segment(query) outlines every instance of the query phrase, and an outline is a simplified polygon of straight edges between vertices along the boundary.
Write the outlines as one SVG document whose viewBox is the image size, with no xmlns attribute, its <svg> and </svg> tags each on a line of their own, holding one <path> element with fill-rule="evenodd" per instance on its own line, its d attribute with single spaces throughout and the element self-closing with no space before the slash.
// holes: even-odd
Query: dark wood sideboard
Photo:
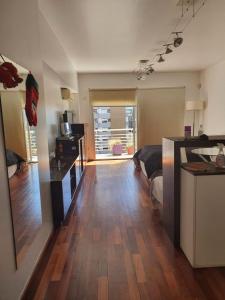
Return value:
<svg viewBox="0 0 225 300">
<path fill-rule="evenodd" d="M 225 136 L 209 136 L 209 140 L 202 140 L 196 137 L 189 139 L 175 137 L 167 138 L 163 138 L 163 218 L 164 226 L 171 240 L 176 247 L 180 247 L 180 183 L 181 161 L 181 154 L 180 152 L 181 148 L 194 147 L 211 147 L 215 146 L 219 143 L 225 144 Z"/>
<path fill-rule="evenodd" d="M 52 159 L 50 167 L 52 204 L 53 218 L 55 228 L 60 226 L 64 221 L 67 215 L 72 203 L 75 199 L 75 194 L 78 188 L 85 170 L 86 165 L 85 144 L 85 140 L 84 136 L 78 136 L 74 142 L 76 149 L 74 156 L 66 155 L 60 158 L 60 168 L 56 159 Z"/>
</svg>

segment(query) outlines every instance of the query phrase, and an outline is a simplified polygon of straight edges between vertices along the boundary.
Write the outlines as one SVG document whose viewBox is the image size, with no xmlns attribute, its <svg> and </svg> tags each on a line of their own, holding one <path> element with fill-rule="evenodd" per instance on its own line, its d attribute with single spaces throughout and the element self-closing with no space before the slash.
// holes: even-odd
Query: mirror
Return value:
<svg viewBox="0 0 225 300">
<path fill-rule="evenodd" d="M 13 63 L 16 66 L 20 76 L 25 80 L 15 88 L 5 89 L 0 83 L 0 92 L 1 114 L 5 146 L 6 161 L 8 177 L 9 192 L 10 196 L 15 249 L 17 266 L 19 265 L 33 242 L 42 223 L 40 188 L 39 178 L 38 163 L 36 131 L 36 127 L 30 127 L 27 120 L 25 110 L 25 103 L 26 99 L 25 84 L 26 78 L 28 71 Z M 5 61 L 9 61 L 6 57 Z"/>
</svg>

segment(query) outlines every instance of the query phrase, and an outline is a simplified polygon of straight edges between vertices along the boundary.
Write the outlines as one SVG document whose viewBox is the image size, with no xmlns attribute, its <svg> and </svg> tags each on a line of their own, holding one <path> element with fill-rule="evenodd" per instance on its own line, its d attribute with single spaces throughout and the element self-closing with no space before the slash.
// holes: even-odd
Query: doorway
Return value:
<svg viewBox="0 0 225 300">
<path fill-rule="evenodd" d="M 136 106 L 93 106 L 94 133 L 95 137 L 95 147 L 96 159 L 124 159 L 133 157 L 133 155 L 136 149 Z"/>
</svg>

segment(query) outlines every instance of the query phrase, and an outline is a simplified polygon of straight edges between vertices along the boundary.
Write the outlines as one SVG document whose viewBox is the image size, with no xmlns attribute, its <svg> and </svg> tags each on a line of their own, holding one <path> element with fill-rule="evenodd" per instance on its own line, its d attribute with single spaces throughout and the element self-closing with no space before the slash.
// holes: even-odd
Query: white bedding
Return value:
<svg viewBox="0 0 225 300">
<path fill-rule="evenodd" d="M 152 194 L 156 200 L 157 199 L 162 205 L 163 203 L 163 176 L 159 176 L 155 178 L 154 178 L 151 183 L 151 190 Z"/>
<path fill-rule="evenodd" d="M 15 173 L 17 169 L 17 164 L 13 165 L 8 167 L 8 178 L 11 178 Z"/>
<path fill-rule="evenodd" d="M 162 205 L 163 203 L 163 176 L 159 176 L 150 181 L 149 182 L 151 186 L 150 190 L 152 195 L 153 195 L 155 199 L 157 199 Z M 147 172 L 146 172 L 144 163 L 141 160 L 140 163 L 141 169 L 146 178 L 148 178 L 147 176 Z"/>
<path fill-rule="evenodd" d="M 150 181 L 149 180 L 150 186 L 151 195 L 153 195 L 155 199 L 157 199 L 162 205 L 163 203 L 163 176 L 159 176 Z M 184 162 L 182 163 L 187 162 L 187 160 L 185 148 L 181 148 L 181 161 Z M 140 160 L 140 165 L 142 172 L 148 180 L 147 172 L 146 171 L 144 162 Z"/>
</svg>

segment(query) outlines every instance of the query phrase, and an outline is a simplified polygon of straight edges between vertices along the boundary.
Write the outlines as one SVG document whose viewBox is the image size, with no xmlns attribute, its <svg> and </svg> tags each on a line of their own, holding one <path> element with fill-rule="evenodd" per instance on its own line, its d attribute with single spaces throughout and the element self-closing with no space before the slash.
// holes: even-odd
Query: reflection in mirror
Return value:
<svg viewBox="0 0 225 300">
<path fill-rule="evenodd" d="M 42 222 L 40 191 L 37 150 L 36 131 L 35 127 L 30 127 L 27 121 L 25 110 L 26 93 L 25 92 L 25 81 L 28 72 L 24 72 L 24 69 L 15 65 L 20 73 L 21 69 L 24 73 L 19 75 L 25 80 L 15 89 L 4 89 L 2 83 L 0 86 L 1 111 L 4 134 L 6 159 L 8 178 L 13 224 L 15 250 L 17 267 L 25 255 L 30 246 L 34 240 Z"/>
</svg>

